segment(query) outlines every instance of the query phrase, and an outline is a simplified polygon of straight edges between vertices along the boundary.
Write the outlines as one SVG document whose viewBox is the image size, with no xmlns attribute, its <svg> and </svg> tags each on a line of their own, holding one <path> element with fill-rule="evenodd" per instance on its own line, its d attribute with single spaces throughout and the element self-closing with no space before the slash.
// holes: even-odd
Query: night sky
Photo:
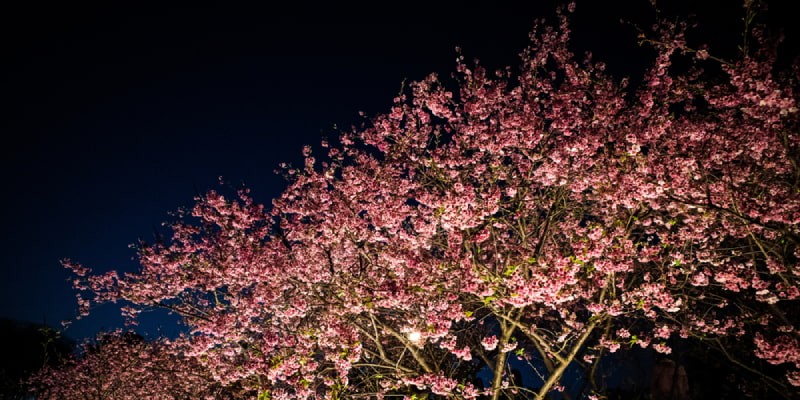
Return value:
<svg viewBox="0 0 800 400">
<path fill-rule="evenodd" d="M 446 78 L 455 68 L 455 46 L 461 46 L 467 59 L 476 58 L 491 69 L 515 65 L 536 17 L 553 18 L 556 1 L 527 1 L 527 5 L 437 6 L 403 3 L 376 3 L 364 7 L 322 6 L 298 2 L 288 8 L 224 6 L 150 7 L 139 4 L 92 6 L 34 4 L 0 11 L 3 110 L 0 127 L 3 137 L 2 251 L 0 255 L 0 317 L 59 325 L 59 321 L 74 318 L 77 308 L 66 270 L 58 262 L 67 257 L 97 270 L 136 270 L 135 251 L 128 247 L 139 239 L 151 240 L 171 211 L 192 204 L 194 196 L 219 187 L 220 175 L 229 187 L 249 186 L 258 202 L 267 203 L 284 188 L 283 179 L 273 173 L 280 162 L 299 163 L 302 146 L 335 134 L 334 124 L 344 128 L 360 121 L 359 110 L 371 115 L 387 111 L 405 79 L 417 81 L 433 71 Z M 648 51 L 637 46 L 634 30 L 619 23 L 621 17 L 649 26 L 654 20 L 649 1 L 596 2 L 580 1 L 574 19 L 576 51 L 590 50 L 618 76 L 641 74 Z M 727 0 L 725 7 L 708 5 L 696 10 L 703 34 L 722 51 L 731 52 L 738 40 L 740 2 Z M 102 306 L 86 319 L 72 324 L 65 334 L 78 339 L 122 325 L 116 306 Z M 173 335 L 180 327 L 157 312 L 144 320 L 140 332 Z M 769 15 L 792 30 L 787 11 L 774 4 Z"/>
</svg>

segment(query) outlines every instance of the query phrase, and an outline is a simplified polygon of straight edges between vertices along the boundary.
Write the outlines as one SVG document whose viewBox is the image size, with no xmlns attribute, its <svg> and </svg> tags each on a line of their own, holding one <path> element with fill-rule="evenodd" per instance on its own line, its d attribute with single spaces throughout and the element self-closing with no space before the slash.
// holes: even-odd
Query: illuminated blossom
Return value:
<svg viewBox="0 0 800 400">
<path fill-rule="evenodd" d="M 590 58 L 577 59 L 569 49 L 570 29 L 566 15 L 559 11 L 556 27 L 538 27 L 521 57 L 520 71 L 492 74 L 479 65 L 469 66 L 459 57 L 453 85 L 430 74 L 397 97 L 391 109 L 325 145 L 323 155 L 306 146 L 302 168 L 284 168 L 289 187 L 266 208 L 244 191 L 228 196 L 212 190 L 172 225 L 172 239 L 139 248 L 140 271 L 135 274 L 94 274 L 76 263 L 65 263 L 74 273 L 81 315 L 98 302 L 127 301 L 126 316 L 135 318 L 139 310 L 163 306 L 182 316 L 189 332 L 167 349 L 203 367 L 221 387 L 233 385 L 274 398 L 365 397 L 419 391 L 466 397 L 513 395 L 508 359 L 512 350 L 534 355 L 551 366 L 541 394 L 563 387 L 562 374 L 576 357 L 596 361 L 603 353 L 627 351 L 635 345 L 669 355 L 666 339 L 732 337 L 754 349 L 750 354 L 785 370 L 784 391 L 798 384 L 797 317 L 800 274 L 799 115 L 796 74 L 775 74 L 775 55 L 763 38 L 755 37 L 756 53 L 721 64 L 704 49 L 689 57 L 685 25 L 661 20 L 650 41 L 656 54 L 637 87 L 606 72 L 605 65 Z M 486 390 L 465 383 L 477 365 L 494 374 Z M 709 62 L 722 72 L 711 78 L 702 70 Z"/>
</svg>

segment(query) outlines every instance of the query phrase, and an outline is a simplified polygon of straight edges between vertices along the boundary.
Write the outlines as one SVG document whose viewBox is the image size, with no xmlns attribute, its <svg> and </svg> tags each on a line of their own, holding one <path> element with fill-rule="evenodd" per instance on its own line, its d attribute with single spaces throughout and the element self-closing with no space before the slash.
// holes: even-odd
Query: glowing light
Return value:
<svg viewBox="0 0 800 400">
<path fill-rule="evenodd" d="M 408 338 L 411 342 L 416 343 L 418 343 L 421 339 L 421 333 L 418 331 L 413 331 L 408 334 Z"/>
</svg>

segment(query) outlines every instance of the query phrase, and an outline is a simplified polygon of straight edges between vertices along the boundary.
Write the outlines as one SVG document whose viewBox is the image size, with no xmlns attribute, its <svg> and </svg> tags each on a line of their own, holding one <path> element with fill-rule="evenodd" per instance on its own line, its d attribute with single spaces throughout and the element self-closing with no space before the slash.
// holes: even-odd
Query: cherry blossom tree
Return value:
<svg viewBox="0 0 800 400">
<path fill-rule="evenodd" d="M 66 262 L 75 274 L 83 314 L 99 302 L 126 300 L 125 313 L 132 319 L 147 307 L 165 307 L 181 315 L 190 330 L 169 348 L 203 365 L 220 385 L 239 385 L 274 399 L 389 397 L 501 398 L 510 395 L 540 399 L 564 388 L 567 368 L 577 368 L 588 385 L 582 396 L 600 396 L 603 386 L 597 368 L 608 354 L 642 347 L 669 356 L 675 342 L 689 341 L 716 349 L 728 363 L 759 377 L 774 396 L 796 397 L 800 379 L 798 306 L 800 269 L 800 139 L 798 135 L 798 65 L 786 72 L 775 71 L 776 48 L 757 27 L 747 33 L 751 44 L 738 59 L 717 58 L 710 49 L 686 43 L 686 25 L 662 21 L 640 38 L 655 50 L 655 58 L 639 85 L 615 78 L 588 54 L 579 58 L 569 50 L 571 5 L 559 13 L 556 27 L 540 21 L 521 57 L 521 68 L 492 72 L 458 58 L 454 89 L 433 74 L 397 97 L 391 110 L 323 144 L 320 157 L 306 146 L 304 167 L 284 167 L 289 187 L 268 207 L 256 203 L 245 189 L 233 197 L 211 191 L 173 225 L 170 242 L 140 247 L 140 273 L 94 275 L 78 263 Z M 540 387 L 522 382 L 512 367 L 540 380 Z M 780 377 L 758 371 L 758 362 L 773 364 Z"/>
<path fill-rule="evenodd" d="M 95 342 L 84 343 L 79 354 L 59 367 L 46 367 L 30 379 L 38 399 L 129 399 L 224 398 L 225 393 L 197 360 L 179 356 L 171 350 L 168 342 L 147 342 L 141 337 L 133 333 L 114 332 L 100 335 Z"/>
</svg>

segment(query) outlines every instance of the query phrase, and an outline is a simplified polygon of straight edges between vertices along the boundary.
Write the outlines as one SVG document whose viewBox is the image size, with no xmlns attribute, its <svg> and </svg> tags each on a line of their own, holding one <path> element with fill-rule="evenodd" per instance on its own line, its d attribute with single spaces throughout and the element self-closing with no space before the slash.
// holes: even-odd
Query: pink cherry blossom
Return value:
<svg viewBox="0 0 800 400">
<path fill-rule="evenodd" d="M 534 355 L 547 366 L 540 395 L 564 386 L 561 377 L 574 360 L 598 361 L 605 353 L 624 352 L 637 345 L 668 355 L 673 350 L 664 341 L 703 338 L 712 346 L 723 346 L 716 338 L 731 338 L 750 347 L 740 364 L 762 359 L 785 371 L 782 382 L 766 376 L 776 390 L 795 391 L 800 381 L 796 332 L 800 274 L 800 161 L 797 67 L 790 73 L 775 73 L 776 54 L 765 40 L 755 40 L 761 50 L 723 63 L 703 47 L 692 57 L 684 24 L 660 20 L 650 40 L 655 56 L 637 88 L 611 75 L 602 63 L 571 53 L 569 19 L 560 11 L 555 27 L 539 26 L 532 34 L 518 73 L 491 74 L 479 65 L 456 64 L 456 83 L 446 84 L 433 75 L 411 85 L 388 112 L 326 144 L 327 156 L 312 157 L 312 147 L 304 148 L 304 169 L 287 169 L 288 188 L 268 206 L 260 205 L 244 191 L 231 196 L 211 191 L 173 225 L 171 241 L 139 247 L 140 272 L 95 274 L 77 263 L 64 262 L 74 272 L 81 316 L 103 301 L 125 301 L 125 315 L 133 320 L 144 309 L 163 306 L 180 315 L 189 332 L 158 353 L 200 371 L 215 384 L 196 388 L 235 388 L 273 398 L 300 399 L 410 395 L 419 391 L 461 398 L 510 395 L 519 389 L 509 379 L 511 350 Z M 100 374 L 95 367 L 71 367 L 48 377 L 47 391 L 79 373 Z M 464 378 L 479 365 L 492 373 L 489 388 L 476 388 Z M 710 77 L 702 70 L 709 62 L 722 72 Z M 107 372 L 128 380 L 120 369 Z"/>
</svg>

